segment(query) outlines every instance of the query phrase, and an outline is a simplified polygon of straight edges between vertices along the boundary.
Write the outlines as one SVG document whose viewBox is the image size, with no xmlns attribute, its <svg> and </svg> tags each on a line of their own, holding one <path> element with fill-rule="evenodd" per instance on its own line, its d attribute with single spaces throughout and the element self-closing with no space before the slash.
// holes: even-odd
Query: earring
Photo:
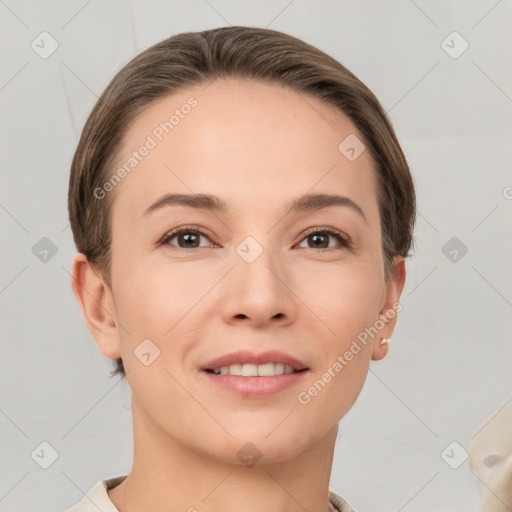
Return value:
<svg viewBox="0 0 512 512">
<path fill-rule="evenodd" d="M 380 342 L 381 346 L 382 345 L 388 344 L 390 340 L 386 338 L 382 338 Z"/>
</svg>

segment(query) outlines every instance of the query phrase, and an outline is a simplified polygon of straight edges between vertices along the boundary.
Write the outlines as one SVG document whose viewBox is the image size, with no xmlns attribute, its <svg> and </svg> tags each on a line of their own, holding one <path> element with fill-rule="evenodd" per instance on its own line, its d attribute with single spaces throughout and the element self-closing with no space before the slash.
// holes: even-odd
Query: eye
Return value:
<svg viewBox="0 0 512 512">
<path fill-rule="evenodd" d="M 207 238 L 210 242 L 210 244 L 205 245 L 211 247 L 214 245 L 211 241 L 207 233 L 196 227 L 184 227 L 176 228 L 165 235 L 158 245 L 170 245 L 186 249 L 194 249 L 206 246 L 201 244 L 201 237 Z M 176 239 L 177 244 L 171 243 L 172 239 Z"/>
<path fill-rule="evenodd" d="M 196 249 L 202 247 L 220 247 L 213 243 L 208 233 L 196 227 L 192 227 L 182 226 L 167 233 L 157 245 L 171 245 L 179 248 L 188 249 Z M 318 249 L 333 249 L 337 247 L 346 248 L 351 247 L 351 242 L 350 238 L 337 230 L 329 227 L 315 228 L 307 231 L 304 235 L 304 241 L 298 246 L 304 247 L 302 244 L 307 241 L 307 248 Z M 201 245 L 201 236 L 210 241 L 210 244 Z M 331 244 L 330 238 L 335 240 L 338 244 Z M 175 238 L 177 243 L 171 243 Z"/>
<path fill-rule="evenodd" d="M 350 238 L 334 228 L 326 227 L 321 228 L 314 228 L 306 232 L 304 236 L 305 237 L 304 241 L 308 241 L 308 248 L 319 249 L 331 249 L 337 247 L 330 244 L 329 237 L 334 238 L 338 243 L 338 247 L 347 248 L 351 246 L 351 242 Z"/>
</svg>

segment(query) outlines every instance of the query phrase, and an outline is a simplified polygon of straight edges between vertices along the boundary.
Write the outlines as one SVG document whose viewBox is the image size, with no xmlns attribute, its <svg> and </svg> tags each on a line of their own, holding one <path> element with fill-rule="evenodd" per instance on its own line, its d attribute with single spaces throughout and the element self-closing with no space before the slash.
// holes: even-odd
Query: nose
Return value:
<svg viewBox="0 0 512 512">
<path fill-rule="evenodd" d="M 227 276 L 223 288 L 222 307 L 221 312 L 224 322 L 231 324 L 243 324 L 254 327 L 263 327 L 267 324 L 284 326 L 295 321 L 297 314 L 297 298 L 293 292 L 293 286 L 291 282 L 291 272 L 286 268 L 285 263 L 269 250 L 263 250 L 262 254 L 254 261 L 249 263 L 235 253 L 233 262 L 234 266 Z"/>
</svg>

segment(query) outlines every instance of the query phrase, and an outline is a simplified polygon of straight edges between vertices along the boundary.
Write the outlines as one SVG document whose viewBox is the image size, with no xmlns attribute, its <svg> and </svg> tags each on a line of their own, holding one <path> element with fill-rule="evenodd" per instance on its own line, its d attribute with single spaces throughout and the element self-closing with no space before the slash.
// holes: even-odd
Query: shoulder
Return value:
<svg viewBox="0 0 512 512">
<path fill-rule="evenodd" d="M 332 491 L 329 491 L 329 500 L 332 505 L 340 512 L 357 512 L 346 500 L 337 494 Z"/>
<path fill-rule="evenodd" d="M 128 475 L 122 475 L 97 482 L 82 499 L 82 500 L 67 510 L 65 512 L 98 512 L 99 509 L 103 512 L 118 512 L 118 511 L 110 499 L 107 493 L 107 490 L 112 488 L 119 484 Z"/>
</svg>

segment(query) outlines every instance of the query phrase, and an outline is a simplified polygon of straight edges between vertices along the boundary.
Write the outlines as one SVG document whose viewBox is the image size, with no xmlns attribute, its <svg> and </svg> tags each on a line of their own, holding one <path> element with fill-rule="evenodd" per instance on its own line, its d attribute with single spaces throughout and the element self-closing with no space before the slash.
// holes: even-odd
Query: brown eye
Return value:
<svg viewBox="0 0 512 512">
<path fill-rule="evenodd" d="M 311 235 L 310 235 L 306 238 L 310 241 L 309 246 L 313 248 L 325 248 L 329 247 L 329 239 L 331 235 L 324 233 L 316 233 Z"/>
<path fill-rule="evenodd" d="M 201 235 L 196 233 L 181 233 L 174 236 L 177 237 L 178 245 L 183 248 L 185 247 L 190 248 L 195 248 L 200 246 L 200 239 Z"/>
<path fill-rule="evenodd" d="M 210 241 L 210 244 L 206 244 L 207 247 L 212 245 L 210 240 L 206 234 L 197 229 L 181 228 L 168 233 L 161 242 L 161 245 L 171 245 L 179 248 L 190 249 L 194 249 L 206 246 L 201 245 L 201 237 L 203 237 Z M 176 243 L 172 243 L 170 242 L 176 238 Z"/>
<path fill-rule="evenodd" d="M 323 228 L 311 231 L 305 235 L 304 241 L 308 241 L 307 248 L 320 249 L 331 249 L 337 247 L 350 247 L 350 240 L 340 232 L 331 228 Z M 334 244 L 331 243 L 331 239 L 335 240 Z"/>
</svg>

